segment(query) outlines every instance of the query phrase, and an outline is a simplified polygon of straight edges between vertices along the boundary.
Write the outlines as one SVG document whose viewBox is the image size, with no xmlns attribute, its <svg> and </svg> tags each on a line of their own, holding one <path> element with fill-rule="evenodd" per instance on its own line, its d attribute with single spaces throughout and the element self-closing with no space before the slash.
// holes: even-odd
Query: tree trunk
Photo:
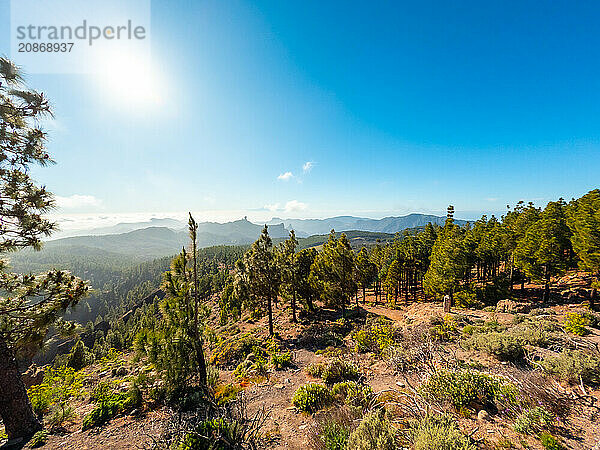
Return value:
<svg viewBox="0 0 600 450">
<path fill-rule="evenodd" d="M 20 374 L 15 356 L 14 351 L 8 347 L 6 341 L 0 338 L 0 415 L 9 439 L 26 438 L 31 436 L 37 431 L 42 430 L 42 424 L 34 414 L 24 385 Z"/>
<path fill-rule="evenodd" d="M 271 295 L 269 295 L 268 298 L 268 315 L 269 331 L 269 335 L 272 336 L 274 335 L 273 326 L 272 304 L 272 302 Z"/>
<path fill-rule="evenodd" d="M 513 289 L 514 271 L 514 257 L 515 256 L 511 255 L 510 266 L 510 283 L 509 292 L 511 292 L 512 294 Z"/>
<path fill-rule="evenodd" d="M 294 288 L 292 298 L 292 306 L 291 304 L 292 310 L 292 322 L 296 323 L 297 322 L 296 311 L 296 292 Z"/>
<path fill-rule="evenodd" d="M 201 339 L 197 344 L 196 353 L 196 357 L 201 386 L 205 389 L 207 386 L 207 371 L 205 357 L 203 349 L 203 343 Z"/>
</svg>

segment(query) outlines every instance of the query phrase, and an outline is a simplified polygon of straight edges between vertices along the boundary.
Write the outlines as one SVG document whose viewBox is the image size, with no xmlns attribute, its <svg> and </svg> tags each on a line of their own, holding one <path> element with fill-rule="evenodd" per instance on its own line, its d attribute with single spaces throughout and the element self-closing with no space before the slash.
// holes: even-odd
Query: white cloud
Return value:
<svg viewBox="0 0 600 450">
<path fill-rule="evenodd" d="M 68 209 L 73 209 L 92 206 L 93 207 L 97 207 L 101 205 L 101 200 L 93 196 L 89 195 L 83 195 L 75 194 L 67 197 L 55 196 L 57 206 L 61 208 Z"/>
<path fill-rule="evenodd" d="M 283 173 L 278 176 L 277 179 L 283 181 L 288 181 L 292 178 L 294 177 L 293 173 L 288 171 L 288 172 Z"/>
<path fill-rule="evenodd" d="M 302 211 L 306 210 L 308 206 L 306 203 L 300 202 L 296 200 L 290 200 L 285 204 L 284 211 L 289 213 L 290 212 L 295 212 Z"/>
<path fill-rule="evenodd" d="M 314 165 L 314 163 L 310 161 L 307 161 L 307 162 L 303 164 L 303 172 L 305 173 L 310 172 Z"/>
<path fill-rule="evenodd" d="M 279 202 L 274 204 L 269 204 L 264 206 L 264 209 L 272 212 L 279 211 L 281 210 Z"/>
</svg>

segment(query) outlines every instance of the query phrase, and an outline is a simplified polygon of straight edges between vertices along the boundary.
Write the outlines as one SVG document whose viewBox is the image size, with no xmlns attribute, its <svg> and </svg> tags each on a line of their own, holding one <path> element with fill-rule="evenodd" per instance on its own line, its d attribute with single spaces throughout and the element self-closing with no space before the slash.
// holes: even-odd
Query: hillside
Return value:
<svg viewBox="0 0 600 450">
<path fill-rule="evenodd" d="M 394 217 L 388 217 L 380 219 L 373 219 L 348 216 L 341 216 L 323 219 L 287 219 L 273 218 L 268 224 L 283 223 L 287 229 L 294 229 L 299 236 L 307 237 L 313 235 L 320 235 L 329 233 L 332 228 L 338 231 L 345 231 L 354 230 L 395 234 L 409 228 L 423 227 L 429 222 L 440 225 L 444 224 L 446 217 L 420 214 L 415 213 L 404 216 Z M 463 225 L 467 222 L 463 220 L 455 220 L 456 224 Z"/>
</svg>

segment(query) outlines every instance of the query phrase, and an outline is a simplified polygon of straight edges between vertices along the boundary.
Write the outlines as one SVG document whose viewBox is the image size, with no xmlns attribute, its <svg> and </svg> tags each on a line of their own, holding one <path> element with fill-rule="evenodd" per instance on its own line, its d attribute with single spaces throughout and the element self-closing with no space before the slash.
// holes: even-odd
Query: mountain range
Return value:
<svg viewBox="0 0 600 450">
<path fill-rule="evenodd" d="M 113 264 L 145 261 L 176 254 L 181 248 L 189 243 L 187 224 L 175 219 L 153 219 L 148 222 L 127 223 L 91 230 L 87 236 L 75 236 L 48 241 L 40 252 L 25 250 L 10 255 L 13 268 L 23 271 L 40 270 L 76 257 L 85 260 L 109 261 Z M 348 216 L 342 216 L 325 219 L 282 219 L 274 218 L 268 222 L 270 235 L 276 243 L 286 238 L 289 234 L 289 230 L 294 229 L 300 241 L 300 248 L 320 245 L 326 241 L 329 230 L 334 229 L 338 232 L 346 231 L 354 247 L 373 244 L 377 239 L 384 241 L 393 238 L 394 234 L 409 228 L 419 228 L 430 222 L 442 224 L 446 218 L 431 215 L 411 214 L 407 216 L 371 219 Z M 262 225 L 252 223 L 245 218 L 236 221 L 224 223 L 204 222 L 198 224 L 198 244 L 200 248 L 218 245 L 248 245 L 257 239 L 261 232 Z M 466 221 L 456 220 L 462 225 Z"/>
</svg>

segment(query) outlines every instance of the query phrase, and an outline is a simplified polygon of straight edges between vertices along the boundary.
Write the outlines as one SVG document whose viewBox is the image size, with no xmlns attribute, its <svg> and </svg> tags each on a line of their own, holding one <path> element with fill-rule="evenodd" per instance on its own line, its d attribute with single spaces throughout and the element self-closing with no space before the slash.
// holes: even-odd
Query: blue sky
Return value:
<svg viewBox="0 0 600 450">
<path fill-rule="evenodd" d="M 226 220 L 246 215 L 258 221 L 268 217 L 321 217 L 344 214 L 378 217 L 416 212 L 443 212 L 451 202 L 462 217 L 471 218 L 483 212 L 497 212 L 521 199 L 544 203 L 562 196 L 568 199 L 598 187 L 600 160 L 600 5 L 596 2 L 474 2 L 170 1 L 153 0 L 151 39 L 155 82 L 148 82 L 161 98 L 153 105 L 124 104 L 111 85 L 82 75 L 28 75 L 29 85 L 45 92 L 55 107 L 55 120 L 48 124 L 51 138 L 49 148 L 58 164 L 32 173 L 61 198 L 61 214 L 116 215 L 170 214 L 194 210 L 201 219 Z M 9 29 L 0 26 L 0 53 L 9 54 Z M 0 23 L 9 24 L 9 3 L 0 2 Z"/>
</svg>

